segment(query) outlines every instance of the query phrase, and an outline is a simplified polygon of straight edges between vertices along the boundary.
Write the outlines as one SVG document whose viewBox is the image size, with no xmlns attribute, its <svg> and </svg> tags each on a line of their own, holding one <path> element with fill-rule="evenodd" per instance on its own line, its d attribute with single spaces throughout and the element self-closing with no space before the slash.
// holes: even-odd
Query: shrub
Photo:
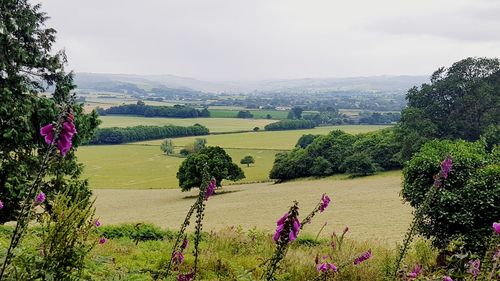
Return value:
<svg viewBox="0 0 500 281">
<path fill-rule="evenodd" d="M 267 131 L 288 130 L 304 129 L 308 129 L 316 127 L 316 123 L 312 121 L 308 120 L 283 120 L 277 122 L 266 125 L 264 128 Z"/>
<path fill-rule="evenodd" d="M 375 173 L 377 169 L 371 158 L 367 153 L 361 152 L 357 152 L 352 155 L 346 158 L 342 165 L 342 169 L 346 171 L 350 176 L 354 177 L 371 175 Z"/>
<path fill-rule="evenodd" d="M 418 232 L 428 238 L 432 239 L 433 244 L 443 250 L 451 240 L 458 239 L 463 239 L 465 249 L 475 252 L 485 251 L 487 237 L 491 234 L 491 224 L 500 217 L 500 158 L 498 154 L 486 152 L 484 142 L 446 141 L 432 141 L 426 144 L 422 148 L 408 163 L 403 172 L 404 180 L 402 194 L 403 198 L 417 209 L 424 202 L 427 192 L 434 182 L 433 176 L 439 172 L 441 160 L 448 156 L 452 156 L 453 168 L 448 177 L 436 193 L 435 197 L 423 215 L 425 219 L 418 227 Z"/>
<path fill-rule="evenodd" d="M 105 237 L 109 239 L 128 238 L 137 242 L 141 241 L 156 240 L 162 240 L 166 238 L 171 239 L 174 237 L 174 233 L 169 231 L 162 230 L 162 229 L 152 224 L 142 223 L 132 224 L 134 223 L 125 223 L 125 224 L 102 226 L 99 229 L 100 233 Z"/>
</svg>

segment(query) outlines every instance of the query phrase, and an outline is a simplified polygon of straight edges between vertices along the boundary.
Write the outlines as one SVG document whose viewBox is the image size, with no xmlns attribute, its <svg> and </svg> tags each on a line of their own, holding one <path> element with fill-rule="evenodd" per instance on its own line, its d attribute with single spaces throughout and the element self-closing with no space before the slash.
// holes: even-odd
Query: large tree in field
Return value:
<svg viewBox="0 0 500 281">
<path fill-rule="evenodd" d="M 70 92 L 74 87 L 71 73 L 67 74 L 64 70 L 66 59 L 63 52 L 53 53 L 51 48 L 55 40 L 55 29 L 45 27 L 46 15 L 40 11 L 40 5 L 32 5 L 28 0 L 1 0 L 0 5 L 0 199 L 5 206 L 0 212 L 0 223 L 14 219 L 19 209 L 20 200 L 35 177 L 42 161 L 41 157 L 48 147 L 39 133 L 40 127 L 55 120 L 71 98 Z M 83 167 L 78 164 L 73 149 L 66 156 L 51 161 L 46 169 L 41 186 L 49 198 L 57 191 L 69 189 L 76 195 L 86 194 L 85 199 L 90 197 L 87 181 L 79 179 Z M 78 132 L 73 138 L 73 148 L 90 138 L 98 124 L 97 113 L 85 114 L 81 105 L 73 105 L 71 110 L 75 116 L 75 125 Z M 52 93 L 47 94 L 48 88 Z"/>
<path fill-rule="evenodd" d="M 455 63 L 450 68 L 440 68 L 432 74 L 430 84 L 423 84 L 420 88 L 414 87 L 407 92 L 408 107 L 403 110 L 398 130 L 398 136 L 403 146 L 402 155 L 403 159 L 408 160 L 420 147 L 426 141 L 432 139 L 462 139 L 472 141 L 476 140 L 492 126 L 499 123 L 500 117 L 500 63 L 499 59 L 479 58 L 468 58 Z"/>
<path fill-rule="evenodd" d="M 215 178 L 218 186 L 220 186 L 223 179 L 234 181 L 244 178 L 245 176 L 241 168 L 232 162 L 232 158 L 220 147 L 206 147 L 201 150 L 189 156 L 181 165 L 177 174 L 177 178 L 179 179 L 179 185 L 183 191 L 187 191 L 194 187 L 200 187 L 203 181 L 205 176 L 209 176 Z"/>
</svg>

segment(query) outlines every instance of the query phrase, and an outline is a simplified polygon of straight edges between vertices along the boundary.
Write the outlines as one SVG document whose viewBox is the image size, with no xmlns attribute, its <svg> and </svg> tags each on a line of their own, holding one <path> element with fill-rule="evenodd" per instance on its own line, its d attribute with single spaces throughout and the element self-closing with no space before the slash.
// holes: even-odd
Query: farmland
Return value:
<svg viewBox="0 0 500 281">
<path fill-rule="evenodd" d="M 85 166 L 84 177 L 89 177 L 91 188 L 176 188 L 178 183 L 176 177 L 176 173 L 180 164 L 185 159 L 176 157 L 163 155 L 159 147 L 162 140 L 156 140 L 120 145 L 92 146 L 86 146 L 79 148 L 77 155 L 79 159 Z M 275 154 L 281 151 L 292 149 L 302 134 L 325 134 L 334 129 L 340 129 L 352 133 L 360 133 L 383 128 L 384 126 L 334 126 L 330 127 L 322 127 L 306 130 L 238 133 L 206 136 L 207 145 L 214 146 L 222 146 L 237 164 L 244 155 L 253 155 L 257 162 L 249 167 L 241 165 L 247 178 L 239 182 L 242 183 L 266 181 L 273 163 Z M 194 141 L 194 137 L 172 139 L 175 146 L 183 146 Z"/>
</svg>

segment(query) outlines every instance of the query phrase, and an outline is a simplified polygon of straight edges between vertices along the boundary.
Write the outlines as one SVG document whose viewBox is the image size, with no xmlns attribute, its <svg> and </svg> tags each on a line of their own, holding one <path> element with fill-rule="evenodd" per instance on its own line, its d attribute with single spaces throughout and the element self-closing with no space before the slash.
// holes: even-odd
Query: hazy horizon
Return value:
<svg viewBox="0 0 500 281">
<path fill-rule="evenodd" d="M 393 0 L 344 2 L 340 1 L 245 1 L 241 0 L 183 1 L 168 1 L 152 0 L 145 2 L 109 0 L 67 1 L 43 0 L 42 8 L 51 18 L 46 24 L 58 30 L 56 49 L 65 49 L 69 60 L 68 71 L 114 74 L 171 75 L 209 81 L 242 81 L 362 77 L 392 75 L 428 76 L 436 69 L 467 57 L 500 57 L 500 1 L 484 0 L 456 0 L 406 2 Z"/>
</svg>

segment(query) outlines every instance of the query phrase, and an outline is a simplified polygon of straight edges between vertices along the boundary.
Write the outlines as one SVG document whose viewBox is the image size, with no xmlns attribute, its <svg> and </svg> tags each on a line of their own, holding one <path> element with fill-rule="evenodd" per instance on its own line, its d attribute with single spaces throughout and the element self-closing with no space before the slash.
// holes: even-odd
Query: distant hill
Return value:
<svg viewBox="0 0 500 281">
<path fill-rule="evenodd" d="M 76 73 L 75 78 L 75 82 L 79 89 L 116 92 L 142 93 L 155 88 L 169 91 L 202 92 L 216 93 L 220 92 L 237 93 L 245 93 L 257 91 L 264 92 L 293 92 L 297 93 L 306 92 L 343 91 L 378 92 L 396 92 L 405 93 L 410 88 L 429 81 L 429 77 L 425 76 L 379 76 L 359 77 L 337 78 L 312 78 L 273 80 L 250 81 L 233 81 L 211 82 L 190 78 L 171 75 L 140 75 L 118 74 Z"/>
</svg>

